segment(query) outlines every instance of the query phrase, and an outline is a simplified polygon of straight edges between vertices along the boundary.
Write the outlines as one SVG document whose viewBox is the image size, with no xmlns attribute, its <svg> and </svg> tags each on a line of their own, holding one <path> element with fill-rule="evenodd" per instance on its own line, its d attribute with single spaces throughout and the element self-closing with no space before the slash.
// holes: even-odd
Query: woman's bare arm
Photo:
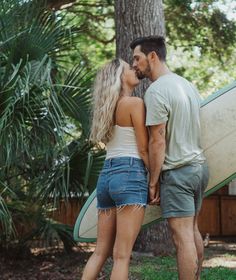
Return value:
<svg viewBox="0 0 236 280">
<path fill-rule="evenodd" d="M 131 120 L 135 130 L 137 144 L 138 150 L 140 156 L 144 162 L 146 167 L 149 169 L 148 148 L 148 132 L 145 123 L 146 112 L 144 103 L 142 99 L 138 97 L 132 97 L 132 101 L 130 103 Z"/>
</svg>

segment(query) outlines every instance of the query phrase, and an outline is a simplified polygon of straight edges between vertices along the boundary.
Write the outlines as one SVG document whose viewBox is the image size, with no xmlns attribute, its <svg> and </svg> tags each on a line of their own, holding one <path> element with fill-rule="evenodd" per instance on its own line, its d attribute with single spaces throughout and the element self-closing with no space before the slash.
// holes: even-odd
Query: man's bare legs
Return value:
<svg viewBox="0 0 236 280">
<path fill-rule="evenodd" d="M 82 280 L 95 280 L 102 268 L 102 267 L 106 260 L 108 256 L 112 254 L 112 249 L 114 244 L 116 228 L 116 207 L 111 209 L 102 211 L 99 212 L 98 221 L 98 233 L 97 244 L 94 252 L 88 261 L 86 265 L 83 273 Z"/>
<path fill-rule="evenodd" d="M 202 268 L 202 265 L 204 257 L 204 249 L 202 237 L 199 231 L 198 226 L 198 216 L 197 214 L 194 218 L 194 239 L 197 252 L 198 260 L 198 267 L 197 280 L 200 280 L 200 276 Z"/>
<path fill-rule="evenodd" d="M 196 238 L 194 228 L 195 222 L 195 217 L 184 217 L 180 218 L 168 218 L 168 222 L 170 226 L 172 233 L 173 238 L 177 253 L 177 264 L 178 268 L 179 280 L 195 280 L 200 279 L 199 271 L 199 267 L 198 252 L 200 257 L 201 248 L 199 236 L 196 230 Z M 195 243 L 195 242 L 197 242 L 197 247 Z"/>
<path fill-rule="evenodd" d="M 115 242 L 113 252 L 113 259 L 114 263 L 111 275 L 111 280 L 128 280 L 128 273 L 130 258 L 132 251 L 133 246 L 141 227 L 143 221 L 145 208 L 138 206 L 126 206 L 121 209 L 117 211 L 117 229 Z"/>
</svg>

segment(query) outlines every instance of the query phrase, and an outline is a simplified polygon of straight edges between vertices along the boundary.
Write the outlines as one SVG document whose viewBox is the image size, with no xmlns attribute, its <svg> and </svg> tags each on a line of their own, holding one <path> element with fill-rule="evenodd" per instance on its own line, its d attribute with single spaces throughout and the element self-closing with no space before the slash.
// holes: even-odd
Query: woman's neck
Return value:
<svg viewBox="0 0 236 280">
<path fill-rule="evenodd" d="M 134 89 L 134 87 L 130 87 L 127 85 L 126 85 L 122 87 L 120 94 L 120 96 L 131 96 Z"/>
</svg>

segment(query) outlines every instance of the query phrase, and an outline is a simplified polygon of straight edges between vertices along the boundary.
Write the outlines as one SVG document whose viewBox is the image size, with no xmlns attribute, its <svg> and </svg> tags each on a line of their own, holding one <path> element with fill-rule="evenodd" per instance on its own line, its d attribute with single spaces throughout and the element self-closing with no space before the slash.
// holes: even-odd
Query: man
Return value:
<svg viewBox="0 0 236 280">
<path fill-rule="evenodd" d="M 160 204 L 163 218 L 167 218 L 172 234 L 177 253 L 177 260 L 179 279 L 184 280 L 200 279 L 200 274 L 203 258 L 203 242 L 198 227 L 197 219 L 202 203 L 203 194 L 208 182 L 208 170 L 204 155 L 200 145 L 200 97 L 197 91 L 191 83 L 185 79 L 171 72 L 166 64 L 166 47 L 164 38 L 159 36 L 152 36 L 138 38 L 133 41 L 130 46 L 133 51 L 133 66 L 136 71 L 137 76 L 141 79 L 145 77 L 149 78 L 152 82 L 145 94 L 144 99 L 146 106 L 146 124 L 149 128 L 150 133 L 149 146 L 150 173 L 149 192 L 150 204 Z"/>
</svg>

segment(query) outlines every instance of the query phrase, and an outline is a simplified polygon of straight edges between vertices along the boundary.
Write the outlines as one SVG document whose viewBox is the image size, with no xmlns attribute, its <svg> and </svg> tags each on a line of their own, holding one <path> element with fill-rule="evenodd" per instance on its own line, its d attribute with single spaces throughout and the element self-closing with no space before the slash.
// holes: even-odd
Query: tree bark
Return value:
<svg viewBox="0 0 236 280">
<path fill-rule="evenodd" d="M 130 63 L 132 63 L 132 52 L 129 46 L 132 40 L 141 36 L 158 35 L 165 36 L 165 28 L 164 19 L 163 4 L 161 0 L 115 0 L 115 18 L 116 40 L 116 56 L 121 58 Z M 169 254 L 173 252 L 173 245 L 168 226 L 166 221 L 162 221 L 147 228 L 142 230 L 136 242 L 134 249 L 140 251 L 151 251 L 155 254 Z M 145 79 L 137 89 L 134 94 L 139 96 L 143 96 L 150 82 Z"/>
<path fill-rule="evenodd" d="M 127 61 L 130 61 L 132 57 L 132 53 L 129 47 L 129 45 L 133 39 L 142 36 L 156 35 L 160 35 L 165 36 L 164 16 L 163 9 L 163 5 L 161 0 L 115 0 L 115 17 L 116 39 L 116 55 Z"/>
<path fill-rule="evenodd" d="M 115 18 L 116 40 L 116 56 L 121 58 L 128 62 L 128 63 L 132 63 L 132 52 L 129 46 L 132 40 L 136 38 L 141 36 L 158 35 L 165 36 L 164 14 L 163 9 L 163 5 L 162 0 L 115 0 Z M 147 79 L 144 79 L 136 89 L 134 95 L 140 96 L 142 97 L 150 83 Z"/>
<path fill-rule="evenodd" d="M 166 220 L 152 225 L 146 228 L 141 230 L 140 234 L 139 234 L 134 246 L 134 251 L 143 252 L 151 252 L 155 255 L 160 255 L 165 256 L 174 254 L 175 250 L 170 231 L 167 221 Z"/>
</svg>

